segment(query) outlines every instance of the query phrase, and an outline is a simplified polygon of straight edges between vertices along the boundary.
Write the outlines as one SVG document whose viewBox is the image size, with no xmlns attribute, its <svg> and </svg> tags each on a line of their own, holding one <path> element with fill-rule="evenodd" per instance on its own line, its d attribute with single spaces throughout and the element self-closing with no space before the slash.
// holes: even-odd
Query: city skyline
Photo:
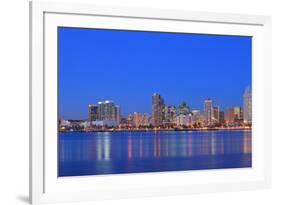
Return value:
<svg viewBox="0 0 281 205">
<path fill-rule="evenodd" d="M 88 119 L 88 112 L 85 106 L 101 101 L 112 100 L 121 107 L 123 116 L 134 112 L 147 113 L 152 113 L 151 102 L 147 99 L 151 99 L 151 94 L 157 92 L 162 96 L 169 105 L 180 105 L 184 100 L 192 109 L 203 110 L 205 99 L 212 98 L 222 111 L 230 107 L 238 106 L 243 107 L 243 96 L 245 87 L 251 86 L 251 38 L 238 36 L 223 36 L 150 32 L 85 29 L 59 28 L 59 116 L 66 119 Z"/>
<path fill-rule="evenodd" d="M 179 105 L 175 105 L 167 104 L 162 96 L 158 93 L 153 93 L 151 100 L 152 112 L 150 113 L 143 113 L 135 111 L 127 116 L 123 116 L 121 112 L 122 108 L 111 100 L 101 101 L 94 104 L 88 104 L 88 119 L 84 120 L 75 120 L 73 119 L 70 121 L 66 119 L 59 118 L 59 130 L 63 132 L 66 131 L 92 131 L 109 130 L 114 131 L 140 129 L 150 130 L 153 129 L 180 130 L 187 129 L 197 130 L 206 129 L 223 129 L 227 128 L 250 129 L 252 122 L 252 96 L 250 88 L 246 86 L 243 97 L 243 107 L 237 106 L 231 107 L 225 110 L 221 110 L 220 105 L 216 104 L 211 98 L 204 99 L 204 106 L 203 110 L 194 110 L 185 102 L 183 102 Z"/>
<path fill-rule="evenodd" d="M 251 89 L 248 85 L 243 93 L 242 97 L 242 105 L 235 105 L 221 109 L 222 106 L 216 102 L 216 100 L 212 98 L 205 98 L 202 103 L 202 107 L 200 108 L 194 108 L 190 106 L 187 102 L 183 100 L 178 104 L 169 104 L 165 104 L 163 96 L 158 93 L 154 93 L 153 92 L 152 97 L 155 95 L 159 95 L 163 101 L 163 106 L 164 106 L 159 113 L 161 113 L 163 109 L 167 106 L 171 107 L 175 107 L 178 110 L 180 110 L 180 106 L 184 103 L 188 106 L 189 112 L 195 111 L 204 112 L 206 111 L 206 101 L 211 101 L 211 105 L 209 105 L 209 114 L 211 111 L 211 109 L 218 109 L 218 112 L 223 111 L 221 112 L 227 113 L 230 109 L 237 108 L 241 109 L 241 110 L 245 108 L 245 101 L 247 98 L 247 103 L 251 103 L 251 99 L 248 99 L 250 94 L 250 98 L 251 98 Z M 153 114 L 153 97 L 152 100 L 152 108 L 150 111 L 146 112 L 140 112 L 139 110 L 135 110 L 129 113 L 125 114 L 124 114 L 120 111 L 120 107 L 125 108 L 112 99 L 107 99 L 102 101 L 92 102 L 88 104 L 88 111 L 85 107 L 84 110 L 87 114 L 86 118 L 82 119 L 68 118 L 64 118 L 60 116 L 58 117 L 62 119 L 77 120 L 89 120 L 90 117 L 91 119 L 91 113 L 90 115 L 89 111 L 92 107 L 96 107 L 96 109 L 99 104 L 108 103 L 113 103 L 115 107 L 118 107 L 120 116 L 126 118 L 135 113 L 149 114 L 151 117 Z M 209 118 L 209 121 L 212 117 L 211 115 L 207 118 Z M 243 113 L 243 118 L 245 118 L 245 113 Z M 252 117 L 247 117 L 247 119 L 251 118 Z M 95 116 L 93 120 L 96 120 Z M 215 105 L 217 106 L 212 106 Z M 251 111 L 246 111 L 249 112 Z"/>
</svg>

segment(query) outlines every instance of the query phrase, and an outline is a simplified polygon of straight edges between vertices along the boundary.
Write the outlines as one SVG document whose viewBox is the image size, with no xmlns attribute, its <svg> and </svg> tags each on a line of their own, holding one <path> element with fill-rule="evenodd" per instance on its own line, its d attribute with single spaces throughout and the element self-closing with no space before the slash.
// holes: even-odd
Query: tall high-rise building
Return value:
<svg viewBox="0 0 281 205">
<path fill-rule="evenodd" d="M 121 111 L 120 106 L 116 105 L 115 108 L 115 119 L 117 123 L 117 125 L 119 125 L 121 121 Z"/>
<path fill-rule="evenodd" d="M 89 105 L 89 120 L 92 121 L 102 121 L 101 124 L 110 125 L 115 125 L 113 126 L 119 125 L 121 115 L 120 106 L 114 104 L 112 101 L 107 100 L 105 101 L 98 102 L 98 105 Z"/>
<path fill-rule="evenodd" d="M 225 119 L 225 116 L 223 111 L 220 111 L 219 114 L 219 122 L 220 124 L 224 123 Z"/>
<path fill-rule="evenodd" d="M 152 97 L 152 122 L 153 126 L 161 126 L 163 121 L 163 117 L 164 103 L 164 99 L 159 95 L 161 94 L 154 93 Z"/>
<path fill-rule="evenodd" d="M 105 108 L 105 103 L 100 101 L 99 103 L 98 101 L 98 120 L 102 120 L 105 119 L 105 110 L 104 106 Z"/>
<path fill-rule="evenodd" d="M 115 120 L 115 115 L 116 117 L 115 113 L 116 109 L 115 111 L 115 106 L 113 102 L 108 100 L 104 102 L 104 120 Z"/>
<path fill-rule="evenodd" d="M 213 119 L 215 123 L 219 123 L 219 122 L 220 114 L 219 116 L 220 110 L 218 106 L 214 106 L 213 109 Z"/>
<path fill-rule="evenodd" d="M 245 90 L 243 97 L 243 119 L 245 123 L 251 123 L 252 121 L 252 95 L 250 87 L 247 87 Z"/>
<path fill-rule="evenodd" d="M 207 125 L 213 124 L 212 123 L 213 115 L 213 101 L 209 98 L 204 101 L 204 105 L 205 121 Z"/>
<path fill-rule="evenodd" d="M 99 116 L 98 115 L 98 106 L 96 105 L 89 105 L 89 121 L 94 121 L 98 120 Z"/>
<path fill-rule="evenodd" d="M 164 109 L 164 123 L 167 125 L 171 125 L 175 124 L 177 114 L 177 110 L 175 106 L 165 106 Z"/>
</svg>

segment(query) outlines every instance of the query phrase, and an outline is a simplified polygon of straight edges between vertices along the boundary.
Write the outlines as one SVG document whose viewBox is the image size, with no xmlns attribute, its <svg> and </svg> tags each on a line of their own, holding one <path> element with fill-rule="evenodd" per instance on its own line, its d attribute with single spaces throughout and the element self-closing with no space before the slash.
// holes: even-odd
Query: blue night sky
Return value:
<svg viewBox="0 0 281 205">
<path fill-rule="evenodd" d="M 129 31 L 70 28 L 58 28 L 59 68 L 59 116 L 65 119 L 86 119 L 88 115 L 88 104 L 95 104 L 99 101 L 112 100 L 121 107 L 121 111 L 124 116 L 134 112 L 144 112 L 151 113 L 151 99 L 154 92 L 158 93 L 165 99 L 165 104 L 178 106 L 181 102 L 186 101 L 191 108 L 203 110 L 203 100 L 211 97 L 214 101 L 214 105 L 218 105 L 223 109 L 234 106 L 242 106 L 242 98 L 245 88 L 251 85 L 251 71 L 252 37 L 187 34 Z"/>
</svg>

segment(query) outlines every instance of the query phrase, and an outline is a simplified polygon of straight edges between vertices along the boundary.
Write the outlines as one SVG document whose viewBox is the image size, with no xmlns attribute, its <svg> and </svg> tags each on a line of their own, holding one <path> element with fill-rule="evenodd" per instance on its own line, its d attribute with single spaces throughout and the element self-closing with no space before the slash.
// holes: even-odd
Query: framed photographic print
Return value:
<svg viewBox="0 0 281 205">
<path fill-rule="evenodd" d="M 271 17 L 248 15 L 224 14 L 153 9 L 108 7 L 80 4 L 39 2 L 30 3 L 30 131 L 30 198 L 32 204 L 59 202 L 137 197 L 225 191 L 245 190 L 271 187 L 271 89 L 270 85 L 271 65 L 271 28 Z"/>
</svg>

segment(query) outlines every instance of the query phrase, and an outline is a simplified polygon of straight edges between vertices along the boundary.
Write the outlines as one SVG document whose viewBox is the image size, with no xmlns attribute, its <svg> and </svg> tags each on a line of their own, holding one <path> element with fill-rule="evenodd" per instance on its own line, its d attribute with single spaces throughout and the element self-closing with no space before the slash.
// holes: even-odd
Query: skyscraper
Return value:
<svg viewBox="0 0 281 205">
<path fill-rule="evenodd" d="M 121 113 L 120 106 L 116 105 L 115 108 L 115 119 L 117 123 L 117 125 L 119 125 L 121 121 Z"/>
<path fill-rule="evenodd" d="M 165 125 L 171 125 L 175 124 L 177 114 L 177 110 L 175 106 L 165 106 L 164 109 L 164 121 Z"/>
<path fill-rule="evenodd" d="M 219 114 L 219 123 L 222 124 L 223 124 L 225 120 L 225 116 L 223 111 L 220 111 Z"/>
<path fill-rule="evenodd" d="M 215 123 L 219 123 L 220 113 L 219 115 L 220 111 L 218 106 L 214 106 L 213 109 L 213 118 L 215 122 Z"/>
<path fill-rule="evenodd" d="M 98 102 L 98 120 L 102 120 L 105 119 L 105 111 L 104 106 L 105 108 L 105 103 L 103 102 Z"/>
<path fill-rule="evenodd" d="M 107 100 L 105 101 L 98 102 L 98 105 L 89 105 L 89 120 L 92 121 L 104 121 L 100 124 L 105 124 L 115 125 L 113 126 L 119 125 L 120 121 L 121 111 L 120 113 L 120 108 L 119 106 L 114 104 L 112 101 Z"/>
<path fill-rule="evenodd" d="M 163 121 L 163 116 L 164 104 L 164 100 L 159 94 L 155 93 L 154 93 L 152 97 L 152 122 L 153 126 L 161 126 Z"/>
<path fill-rule="evenodd" d="M 250 87 L 247 87 L 245 90 L 243 97 L 243 117 L 244 123 L 251 123 L 252 121 L 252 95 Z"/>
<path fill-rule="evenodd" d="M 114 103 L 111 101 L 108 100 L 104 102 L 104 120 L 115 120 L 115 115 L 116 117 L 115 112 L 116 111 L 115 108 Z"/>
<path fill-rule="evenodd" d="M 205 120 L 207 125 L 211 125 L 212 124 L 213 114 L 213 103 L 211 99 L 209 97 L 208 99 L 204 101 L 204 106 Z"/>
<path fill-rule="evenodd" d="M 89 105 L 89 121 L 94 121 L 98 120 L 98 116 L 99 118 L 98 113 L 98 106 L 96 105 Z"/>
</svg>

